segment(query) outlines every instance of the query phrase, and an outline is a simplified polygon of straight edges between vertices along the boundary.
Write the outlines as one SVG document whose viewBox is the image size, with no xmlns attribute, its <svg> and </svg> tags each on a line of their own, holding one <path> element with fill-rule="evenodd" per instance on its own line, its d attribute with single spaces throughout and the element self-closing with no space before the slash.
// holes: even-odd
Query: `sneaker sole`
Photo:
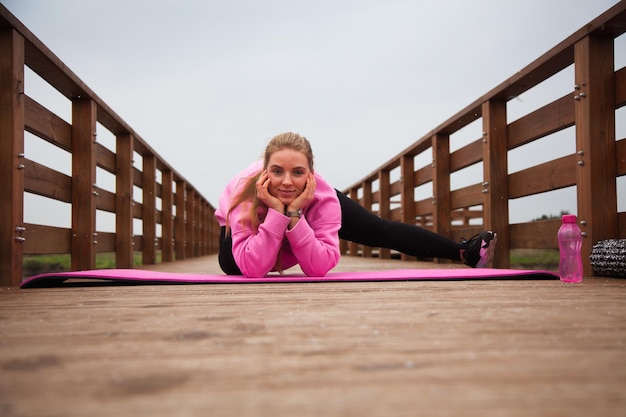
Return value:
<svg viewBox="0 0 626 417">
<path fill-rule="evenodd" d="M 493 257 L 497 240 L 497 234 L 493 232 L 494 238 L 488 242 L 489 246 L 486 248 L 482 247 L 488 243 L 483 240 L 481 243 L 480 258 L 475 268 L 486 268 L 491 261 Z"/>
</svg>

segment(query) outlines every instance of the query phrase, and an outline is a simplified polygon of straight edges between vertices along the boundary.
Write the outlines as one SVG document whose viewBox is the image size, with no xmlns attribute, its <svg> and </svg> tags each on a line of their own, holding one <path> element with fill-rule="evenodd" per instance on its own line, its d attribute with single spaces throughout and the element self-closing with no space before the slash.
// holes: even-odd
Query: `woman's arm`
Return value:
<svg viewBox="0 0 626 417">
<path fill-rule="evenodd" d="M 237 207 L 231 214 L 232 249 L 234 258 L 242 273 L 248 277 L 263 277 L 275 267 L 278 253 L 283 243 L 285 232 L 289 223 L 290 219 L 282 214 L 277 212 L 273 209 L 269 209 L 264 221 L 259 226 L 257 231 L 252 230 L 248 225 L 242 225 L 238 220 L 241 207 Z"/>
<path fill-rule="evenodd" d="M 286 232 L 286 236 L 290 244 L 293 254 L 304 273 L 308 276 L 325 276 L 330 270 L 336 266 L 340 258 L 338 231 L 340 227 L 340 222 L 336 221 L 331 221 L 325 222 L 319 221 L 315 222 L 315 230 L 307 221 L 304 216 L 294 227 Z"/>
</svg>

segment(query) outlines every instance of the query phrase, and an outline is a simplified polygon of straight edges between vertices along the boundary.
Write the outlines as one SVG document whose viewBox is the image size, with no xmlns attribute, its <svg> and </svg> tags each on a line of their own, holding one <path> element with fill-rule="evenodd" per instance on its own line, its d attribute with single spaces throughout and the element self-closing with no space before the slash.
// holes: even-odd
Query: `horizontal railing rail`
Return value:
<svg viewBox="0 0 626 417">
<path fill-rule="evenodd" d="M 626 213 L 617 213 L 617 178 L 626 175 L 626 139 L 616 140 L 616 110 L 626 104 L 626 67 L 614 69 L 614 40 L 626 31 L 626 1 L 621 1 L 526 67 L 469 105 L 362 179 L 344 190 L 347 195 L 383 218 L 421 225 L 456 240 L 484 229 L 498 232 L 498 248 L 495 255 L 494 267 L 510 266 L 509 255 L 511 248 L 557 248 L 556 233 L 560 225 L 560 219 L 510 224 L 509 204 L 512 200 L 570 187 L 576 187 L 577 214 L 584 237 L 583 250 L 586 276 L 593 273 L 588 259 L 593 244 L 604 239 L 626 237 Z M 513 173 L 508 172 L 509 152 L 573 126 L 575 130 L 575 152 Z M 512 122 L 507 122 L 507 103 L 572 65 L 574 69 L 573 90 L 563 92 L 561 97 Z M 451 190 L 451 174 L 482 162 L 482 180 L 461 188 Z M 450 150 L 450 137 L 473 122 L 482 123 L 482 135 L 468 144 L 454 151 Z M 342 252 L 349 255 L 390 257 L 390 250 L 362 247 L 352 242 L 342 242 Z M 415 167 L 416 157 L 426 152 L 432 154 L 427 163 Z M 429 191 L 426 198 L 416 199 L 416 190 L 423 194 L 425 188 Z M 391 173 L 396 173 L 397 180 L 391 180 Z"/>
<path fill-rule="evenodd" d="M 115 252 L 115 266 L 119 268 L 133 268 L 135 252 L 141 252 L 142 264 L 155 264 L 160 251 L 161 261 L 166 262 L 217 252 L 219 229 L 214 216 L 214 208 L 193 185 L 171 166 L 119 116 L 18 20 L 0 4 L 0 275 L 1 285 L 16 285 L 23 279 L 23 254 L 71 254 L 71 270 L 94 269 L 97 252 Z M 24 223 L 24 199 L 26 193 L 71 205 L 71 227 Z M 25 89 L 25 66 L 64 96 L 71 105 L 71 124 L 28 95 Z M 65 174 L 40 162 L 32 161 L 24 150 L 25 132 L 71 155 L 71 175 Z M 97 231 L 96 219 L 98 211 L 115 214 L 115 232 Z M 115 177 L 113 191 L 109 190 L 97 181 L 97 168 Z M 97 140 L 99 132 L 114 136 L 114 146 L 108 147 Z M 141 226 L 134 226 L 137 219 L 141 221 Z"/>
</svg>

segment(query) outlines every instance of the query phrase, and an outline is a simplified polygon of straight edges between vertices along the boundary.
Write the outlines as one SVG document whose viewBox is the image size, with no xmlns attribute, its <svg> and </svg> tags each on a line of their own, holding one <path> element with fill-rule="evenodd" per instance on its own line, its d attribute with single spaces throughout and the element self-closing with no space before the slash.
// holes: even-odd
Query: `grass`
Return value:
<svg viewBox="0 0 626 417">
<path fill-rule="evenodd" d="M 23 277 L 28 277 L 42 273 L 57 272 L 65 272 L 71 270 L 71 258 L 70 254 L 47 254 L 45 255 L 24 255 L 23 262 Z M 97 253 L 95 269 L 111 269 L 116 267 L 115 258 L 115 253 Z M 142 265 L 142 252 L 134 252 L 134 266 L 138 266 Z M 157 262 L 161 262 L 161 253 L 157 251 Z"/>
<path fill-rule="evenodd" d="M 559 251 L 556 249 L 512 249 L 510 252 L 510 260 L 511 268 L 518 269 L 531 269 L 558 270 L 559 264 Z"/>
</svg>

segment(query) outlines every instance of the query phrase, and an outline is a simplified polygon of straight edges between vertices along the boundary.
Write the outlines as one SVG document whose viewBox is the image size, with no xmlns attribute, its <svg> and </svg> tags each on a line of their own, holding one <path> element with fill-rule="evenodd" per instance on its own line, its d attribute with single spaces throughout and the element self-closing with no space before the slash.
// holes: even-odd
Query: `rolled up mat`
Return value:
<svg viewBox="0 0 626 417">
<path fill-rule="evenodd" d="M 626 239 L 611 239 L 600 241 L 594 245 L 590 257 L 591 265 L 596 276 L 615 277 L 626 277 Z"/>
</svg>

